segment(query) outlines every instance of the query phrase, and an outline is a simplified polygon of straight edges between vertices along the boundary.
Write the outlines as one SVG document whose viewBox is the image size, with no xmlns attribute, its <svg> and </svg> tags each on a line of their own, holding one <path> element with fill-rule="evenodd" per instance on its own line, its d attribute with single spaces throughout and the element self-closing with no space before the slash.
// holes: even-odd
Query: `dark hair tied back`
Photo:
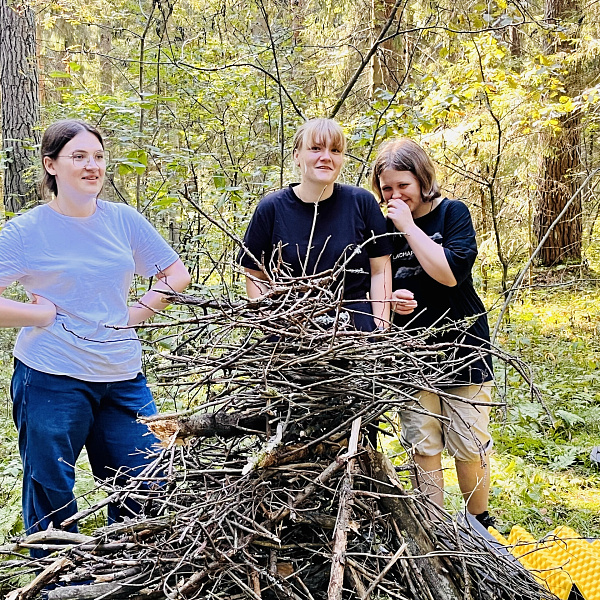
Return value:
<svg viewBox="0 0 600 600">
<path fill-rule="evenodd" d="M 66 119 L 54 123 L 47 128 L 44 133 L 41 144 L 41 153 L 43 173 L 42 179 L 40 183 L 40 193 L 44 198 L 46 190 L 55 195 L 59 194 L 55 176 L 48 173 L 43 164 L 44 158 L 46 156 L 52 159 L 56 159 L 65 145 L 80 133 L 86 131 L 92 133 L 99 141 L 104 149 L 104 144 L 102 136 L 96 128 L 89 124 L 83 121 L 75 119 Z"/>
</svg>

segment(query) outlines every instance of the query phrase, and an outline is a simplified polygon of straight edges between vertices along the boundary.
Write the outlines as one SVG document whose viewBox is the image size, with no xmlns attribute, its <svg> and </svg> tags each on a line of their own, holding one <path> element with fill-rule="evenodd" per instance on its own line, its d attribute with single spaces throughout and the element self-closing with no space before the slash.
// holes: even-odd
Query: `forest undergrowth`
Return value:
<svg viewBox="0 0 600 600">
<path fill-rule="evenodd" d="M 529 284 L 515 299 L 501 329 L 497 344 L 519 357 L 530 366 L 534 383 L 542 392 L 544 405 L 532 400 L 528 386 L 517 373 L 498 364 L 496 368 L 498 398 L 506 400 L 506 409 L 498 409 L 493 416 L 494 453 L 491 458 L 491 489 L 490 510 L 496 518 L 499 530 L 507 533 L 513 525 L 520 524 L 538 538 L 560 525 L 568 525 L 584 536 L 600 538 L 600 467 L 590 459 L 590 451 L 600 443 L 600 270 L 592 268 L 583 273 L 567 270 L 535 272 Z M 21 530 L 20 507 L 20 487 L 21 467 L 18 453 L 16 432 L 12 423 L 9 390 L 14 332 L 0 329 L 0 542 Z M 94 486 L 86 460 L 83 456 L 79 461 L 76 494 L 81 495 L 80 506 L 93 501 L 96 494 L 86 495 Z M 447 490 L 446 508 L 452 512 L 461 510 L 462 503 L 451 460 L 445 459 Z M 399 443 L 388 438 L 385 442 L 385 449 L 400 462 L 406 459 Z M 490 322 L 492 329 L 497 315 L 497 295 L 490 293 L 483 299 L 491 307 Z M 161 387 L 154 390 L 160 407 L 161 399 Z M 93 529 L 98 523 L 87 524 Z"/>
<path fill-rule="evenodd" d="M 544 404 L 532 400 L 528 386 L 513 369 L 496 363 L 497 398 L 506 401 L 506 408 L 495 410 L 492 428 L 495 450 L 491 458 L 490 510 L 496 518 L 499 530 L 508 533 L 513 524 L 521 524 L 538 539 L 559 525 L 568 525 L 583 536 L 600 537 L 600 466 L 590 459 L 590 453 L 600 442 L 600 271 L 593 265 L 584 270 L 569 268 L 534 270 L 528 283 L 511 304 L 496 343 L 529 365 L 533 381 L 542 394 Z M 462 502 L 453 469 L 447 468 L 448 510 L 460 510 Z M 491 308 L 489 328 L 493 329 L 498 310 Z M 487 307 L 493 306 L 495 299 L 491 294 L 485 299 Z"/>
<path fill-rule="evenodd" d="M 496 452 L 492 460 L 491 505 L 502 530 L 509 530 L 512 524 L 519 523 L 538 537 L 560 525 L 568 525 L 584 536 L 600 537 L 600 466 L 590 459 L 590 453 L 600 442 L 600 273 L 594 269 L 585 272 L 545 271 L 535 274 L 530 285 L 511 307 L 509 320 L 503 327 L 498 343 L 530 365 L 534 382 L 543 394 L 545 406 L 531 401 L 527 388 L 514 371 L 498 367 L 496 375 L 499 394 L 505 396 L 508 408 L 495 414 L 493 430 Z M 494 322 L 494 311 L 489 321 Z"/>
</svg>

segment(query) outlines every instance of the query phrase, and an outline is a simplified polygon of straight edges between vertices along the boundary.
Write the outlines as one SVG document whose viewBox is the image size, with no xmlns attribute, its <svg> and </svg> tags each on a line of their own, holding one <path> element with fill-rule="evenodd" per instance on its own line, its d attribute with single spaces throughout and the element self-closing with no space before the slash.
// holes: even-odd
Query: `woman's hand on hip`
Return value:
<svg viewBox="0 0 600 600">
<path fill-rule="evenodd" d="M 56 306 L 49 300 L 41 296 L 29 293 L 30 302 L 24 302 L 0 297 L 0 327 L 45 327 L 53 323 L 56 317 Z M 5 291 L 6 287 L 0 287 L 0 295 Z"/>
<path fill-rule="evenodd" d="M 31 294 L 32 298 L 31 304 L 38 306 L 40 309 L 38 316 L 41 321 L 38 326 L 43 327 L 48 326 L 54 322 L 56 318 L 57 312 L 56 306 L 49 300 L 42 296 L 35 294 Z"/>
<path fill-rule="evenodd" d="M 392 294 L 392 299 L 391 303 L 392 311 L 401 315 L 407 315 L 413 312 L 417 307 L 417 303 L 414 299 L 413 293 L 406 289 L 397 289 Z"/>
</svg>

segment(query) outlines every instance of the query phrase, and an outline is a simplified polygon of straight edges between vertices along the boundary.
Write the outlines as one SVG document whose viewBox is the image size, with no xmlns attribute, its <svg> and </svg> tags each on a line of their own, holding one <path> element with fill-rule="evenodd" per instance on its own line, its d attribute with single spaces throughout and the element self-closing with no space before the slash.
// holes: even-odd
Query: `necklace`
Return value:
<svg viewBox="0 0 600 600">
<path fill-rule="evenodd" d="M 59 203 L 56 197 L 52 199 L 52 201 L 47 204 L 54 210 L 60 214 L 64 216 L 66 216 L 64 212 L 62 211 Z"/>
<path fill-rule="evenodd" d="M 97 205 L 97 199 L 94 200 L 94 204 L 92 210 L 90 214 L 80 215 L 70 215 L 63 211 L 57 197 L 55 196 L 52 201 L 48 205 L 54 210 L 63 216 L 76 217 L 82 218 L 89 217 L 93 215 L 96 209 Z"/>
<path fill-rule="evenodd" d="M 302 184 L 300 184 L 291 188 L 296 197 L 306 204 L 317 204 L 321 201 L 324 194 L 328 186 L 324 186 L 318 197 L 316 201 L 312 200 L 306 200 L 303 198 L 304 194 L 304 190 L 298 190 Z"/>
</svg>

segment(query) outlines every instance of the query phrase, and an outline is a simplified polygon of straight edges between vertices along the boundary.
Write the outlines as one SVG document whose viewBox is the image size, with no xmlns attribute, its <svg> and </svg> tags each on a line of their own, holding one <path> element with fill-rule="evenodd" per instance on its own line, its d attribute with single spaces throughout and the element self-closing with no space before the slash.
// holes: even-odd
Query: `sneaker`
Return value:
<svg viewBox="0 0 600 600">
<path fill-rule="evenodd" d="M 477 515 L 474 515 L 478 522 L 482 525 L 487 529 L 490 527 L 496 527 L 495 518 L 489 514 L 487 510 Z"/>
</svg>

